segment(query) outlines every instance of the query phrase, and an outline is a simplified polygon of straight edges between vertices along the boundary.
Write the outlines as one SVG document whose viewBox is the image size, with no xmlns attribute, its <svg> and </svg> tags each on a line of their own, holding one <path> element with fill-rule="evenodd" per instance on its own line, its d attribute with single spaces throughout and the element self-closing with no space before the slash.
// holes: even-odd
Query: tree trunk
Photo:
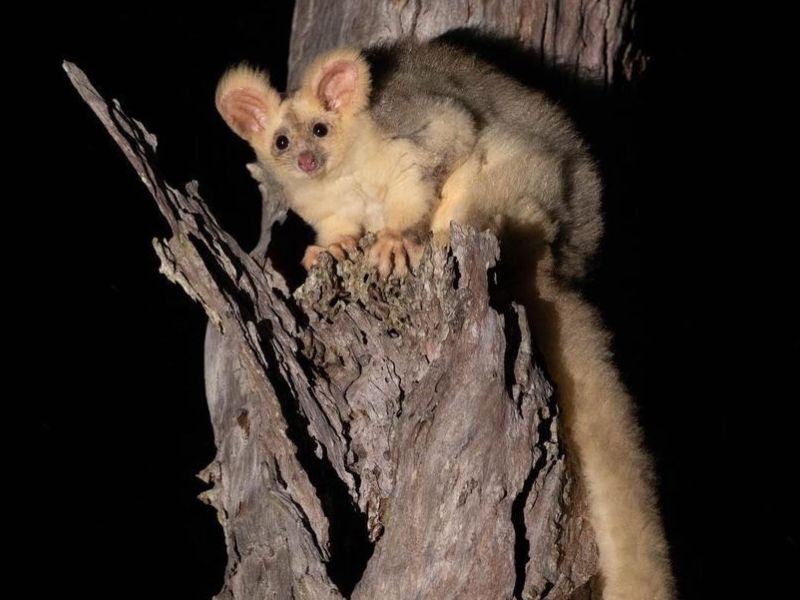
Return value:
<svg viewBox="0 0 800 600">
<path fill-rule="evenodd" d="M 561 441 L 553 392 L 535 357 L 524 312 L 494 296 L 490 272 L 499 254 L 494 237 L 454 228 L 451 252 L 428 250 L 418 273 L 403 283 L 381 284 L 359 259 L 336 264 L 326 258 L 294 294 L 264 257 L 273 224 L 285 215 L 280 191 L 258 167 L 250 166 L 265 199 L 261 242 L 249 256 L 216 222 L 190 182 L 183 193 L 165 184 L 152 163 L 156 139 L 114 105 L 108 106 L 74 65 L 65 67 L 78 90 L 99 116 L 154 196 L 174 235 L 170 240 L 154 240 L 163 273 L 204 306 L 210 320 L 206 341 L 206 386 L 218 453 L 201 475 L 214 486 L 202 497 L 216 508 L 225 532 L 229 560 L 220 600 L 355 598 L 360 600 L 425 598 L 494 599 L 591 598 L 597 557 L 579 486 L 572 478 Z M 575 74 L 608 83 L 631 73 L 633 53 L 627 37 L 633 14 L 633 0 L 508 2 L 498 0 L 442 2 L 353 0 L 330 3 L 297 0 L 291 49 L 290 83 L 319 51 L 341 44 L 365 44 L 407 36 L 427 38 L 458 27 L 478 26 L 536 49 L 542 60 L 569 66 Z"/>
<path fill-rule="evenodd" d="M 510 42 L 518 48 L 531 51 L 538 61 L 550 67 L 557 67 L 585 80 L 610 84 L 619 79 L 632 79 L 643 63 L 632 37 L 636 0 L 341 0 L 337 2 L 316 2 L 312 0 L 296 0 L 290 51 L 289 89 L 296 86 L 305 68 L 320 52 L 341 45 L 366 46 L 408 37 L 425 40 L 455 31 L 473 32 Z"/>
</svg>

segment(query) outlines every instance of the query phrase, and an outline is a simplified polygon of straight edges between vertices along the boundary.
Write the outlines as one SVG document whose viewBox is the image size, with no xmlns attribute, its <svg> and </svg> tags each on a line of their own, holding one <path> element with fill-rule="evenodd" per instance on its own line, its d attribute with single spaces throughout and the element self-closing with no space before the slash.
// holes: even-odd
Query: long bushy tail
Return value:
<svg viewBox="0 0 800 600">
<path fill-rule="evenodd" d="M 610 348 L 610 336 L 603 327 L 598 312 L 575 292 L 559 285 L 543 267 L 537 274 L 535 289 L 531 291 L 529 309 L 532 313 L 532 328 L 556 385 L 571 448 L 576 455 L 589 498 L 589 512 L 598 545 L 600 566 L 604 584 L 603 600 L 672 600 L 676 595 L 657 501 L 651 460 L 644 448 L 641 432 L 635 418 L 632 401 L 613 364 Z"/>
</svg>

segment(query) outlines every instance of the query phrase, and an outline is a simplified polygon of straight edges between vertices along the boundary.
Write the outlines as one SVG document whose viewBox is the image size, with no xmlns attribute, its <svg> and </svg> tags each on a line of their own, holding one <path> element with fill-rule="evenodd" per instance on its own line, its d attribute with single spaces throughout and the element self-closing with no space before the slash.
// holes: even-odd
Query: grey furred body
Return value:
<svg viewBox="0 0 800 600">
<path fill-rule="evenodd" d="M 417 44 L 407 42 L 366 52 L 373 65 L 372 116 L 383 129 L 395 136 L 411 138 L 428 156 L 428 174 L 441 183 L 472 156 L 482 168 L 482 176 L 466 178 L 474 197 L 467 200 L 470 214 L 455 214 L 466 207 L 461 199 L 454 214 L 439 216 L 440 227 L 448 227 L 447 217 L 494 229 L 502 238 L 504 228 L 527 224 L 526 232 L 551 247 L 559 275 L 573 281 L 584 277 L 589 259 L 596 253 L 602 233 L 601 186 L 596 167 L 584 143 L 565 114 L 541 93 L 528 88 L 458 48 L 441 43 Z M 489 166 L 486 159 L 490 152 L 500 155 Z"/>
<path fill-rule="evenodd" d="M 373 51 L 373 90 L 370 106 L 371 115 L 385 134 L 414 142 L 418 172 L 434 181 L 438 194 L 430 215 L 422 216 L 425 228 L 447 241 L 451 222 L 494 231 L 501 241 L 501 259 L 514 297 L 525 306 L 533 334 L 556 388 L 570 455 L 587 491 L 589 515 L 597 542 L 604 600 L 672 600 L 676 595 L 657 501 L 652 464 L 635 417 L 634 405 L 614 365 L 608 334 L 598 313 L 576 290 L 597 250 L 602 233 L 601 185 L 595 164 L 567 116 L 541 94 L 527 88 L 465 52 L 446 45 L 404 43 L 392 48 Z"/>
</svg>

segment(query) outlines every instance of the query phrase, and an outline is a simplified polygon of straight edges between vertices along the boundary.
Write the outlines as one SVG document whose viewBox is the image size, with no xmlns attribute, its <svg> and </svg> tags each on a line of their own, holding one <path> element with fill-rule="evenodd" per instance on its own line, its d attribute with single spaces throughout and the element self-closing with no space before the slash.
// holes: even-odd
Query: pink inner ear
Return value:
<svg viewBox="0 0 800 600">
<path fill-rule="evenodd" d="M 223 97 L 220 102 L 220 110 L 231 127 L 240 135 L 244 137 L 264 130 L 268 122 L 268 104 L 267 99 L 257 92 L 249 89 L 238 89 L 230 92 Z"/>
<path fill-rule="evenodd" d="M 348 105 L 352 100 L 355 94 L 358 82 L 358 73 L 355 65 L 349 61 L 339 61 L 329 66 L 320 80 L 317 95 L 327 110 L 338 110 Z"/>
</svg>

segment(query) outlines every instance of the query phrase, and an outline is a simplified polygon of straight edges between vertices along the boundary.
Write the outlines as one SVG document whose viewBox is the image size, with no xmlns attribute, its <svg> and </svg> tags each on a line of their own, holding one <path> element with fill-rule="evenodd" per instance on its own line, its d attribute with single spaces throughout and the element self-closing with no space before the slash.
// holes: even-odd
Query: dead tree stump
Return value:
<svg viewBox="0 0 800 600">
<path fill-rule="evenodd" d="M 191 182 L 183 192 L 169 186 L 154 167 L 155 136 L 100 97 L 77 66 L 65 64 L 69 76 L 127 156 L 155 198 L 173 233 L 169 240 L 154 240 L 163 273 L 203 306 L 210 320 L 206 341 L 206 388 L 218 453 L 201 475 L 214 486 L 202 496 L 216 508 L 225 532 L 229 560 L 220 600 L 355 598 L 359 600 L 429 598 L 489 599 L 589 598 L 597 559 L 591 531 L 583 515 L 583 497 L 570 473 L 561 440 L 553 391 L 535 357 L 523 310 L 495 298 L 493 269 L 499 253 L 493 236 L 454 228 L 450 251 L 428 249 L 418 273 L 402 283 L 382 283 L 358 259 L 337 264 L 325 259 L 294 294 L 264 257 L 273 223 L 283 215 L 281 193 L 257 167 L 250 166 L 264 197 L 262 239 L 254 252 L 247 254 L 214 220 Z M 290 83 L 316 53 L 339 44 L 366 44 L 403 36 L 430 37 L 457 27 L 482 27 L 538 49 L 544 58 L 574 66 L 576 74 L 607 82 L 629 74 L 636 59 L 627 35 L 635 2 L 618 0 L 575 2 L 567 0 L 422 2 L 348 0 L 334 4 L 297 0 L 292 41 Z"/>
</svg>

